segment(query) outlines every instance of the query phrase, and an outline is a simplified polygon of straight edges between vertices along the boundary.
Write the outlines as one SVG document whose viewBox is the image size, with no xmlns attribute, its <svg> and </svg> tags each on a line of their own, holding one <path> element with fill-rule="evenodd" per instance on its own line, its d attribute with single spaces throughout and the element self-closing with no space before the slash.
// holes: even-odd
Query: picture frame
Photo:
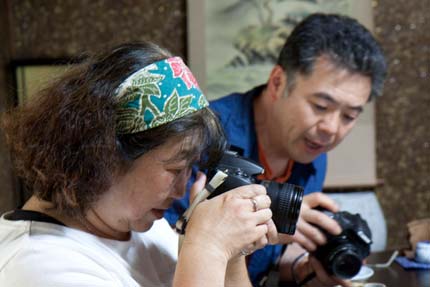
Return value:
<svg viewBox="0 0 430 287">
<path fill-rule="evenodd" d="M 290 0 L 238 0 L 234 1 L 228 0 L 211 1 L 203 0 L 187 0 L 188 63 L 200 86 L 210 101 L 234 92 L 244 92 L 248 89 L 266 82 L 274 62 L 252 63 L 252 66 L 234 73 L 232 63 L 235 58 L 231 56 L 234 51 L 234 45 L 238 46 L 237 41 L 241 34 L 245 34 L 247 28 L 252 29 L 258 22 L 262 23 L 267 15 L 259 14 L 258 9 L 262 10 L 264 4 L 278 6 L 272 6 L 272 22 L 281 20 L 289 21 L 293 24 L 309 13 L 320 12 L 345 14 L 356 19 L 371 31 L 373 31 L 372 0 L 355 1 L 351 0 L 317 0 L 313 1 L 305 0 L 298 1 Z M 324 189 L 362 188 L 371 189 L 378 185 L 376 173 L 375 112 L 374 104 L 369 102 L 353 130 L 341 144 L 328 154 L 328 169 Z M 282 15 L 288 15 L 288 11 L 295 11 L 290 18 Z M 253 57 L 249 57 L 244 60 L 251 63 Z M 218 67 L 223 65 L 228 67 L 224 69 Z M 234 85 L 235 81 L 244 85 Z M 280 53 L 276 51 L 273 55 Z"/>
<path fill-rule="evenodd" d="M 12 61 L 11 66 L 15 93 L 13 98 L 15 105 L 20 105 L 37 93 L 41 89 L 52 81 L 68 68 L 71 64 L 75 63 L 75 60 L 65 59 L 33 59 L 29 60 L 25 59 L 23 60 Z"/>
<path fill-rule="evenodd" d="M 35 95 L 39 90 L 44 88 L 49 82 L 54 80 L 69 67 L 74 63 L 78 62 L 80 60 L 66 59 L 23 59 L 12 61 L 10 64 L 14 89 L 12 97 L 14 106 L 24 105 L 26 101 Z M 21 179 L 17 179 L 17 185 L 16 187 L 18 204 L 21 205 L 25 203 L 27 199 L 31 196 L 32 192 L 27 189 Z"/>
</svg>

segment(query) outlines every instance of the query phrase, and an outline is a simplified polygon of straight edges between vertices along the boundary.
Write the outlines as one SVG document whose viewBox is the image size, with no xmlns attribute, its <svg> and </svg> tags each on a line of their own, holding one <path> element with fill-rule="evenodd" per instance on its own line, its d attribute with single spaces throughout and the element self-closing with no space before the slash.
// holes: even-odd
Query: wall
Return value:
<svg viewBox="0 0 430 287">
<path fill-rule="evenodd" d="M 0 112 L 5 111 L 12 101 L 11 101 L 9 85 L 11 81 L 8 64 L 10 59 L 9 46 L 9 25 L 7 15 L 7 8 L 6 1 L 1 1 L 0 4 L 0 67 Z M 7 149 L 4 143 L 3 135 L 0 131 L 0 212 L 7 210 L 15 206 L 17 202 L 17 194 L 15 191 L 15 179 L 12 174 L 9 156 Z"/>
<path fill-rule="evenodd" d="M 389 73 L 383 97 L 379 99 L 376 106 L 377 156 L 377 169 L 378 177 L 383 179 L 385 184 L 376 191 L 388 221 L 388 245 L 392 247 L 405 246 L 407 235 L 405 224 L 415 218 L 430 217 L 430 63 L 430 0 L 416 0 L 398 1 L 380 0 L 374 2 L 375 7 L 374 12 L 375 29 L 388 58 L 389 68 Z"/>
<path fill-rule="evenodd" d="M 389 230 L 389 248 L 406 246 L 406 223 L 415 218 L 430 217 L 430 88 L 429 84 L 430 42 L 430 16 L 428 12 L 429 0 L 415 0 L 399 1 L 380 0 L 374 2 L 374 20 L 377 34 L 387 55 L 390 66 L 390 72 L 384 95 L 376 104 L 377 130 L 377 166 L 378 178 L 384 179 L 385 184 L 376 190 L 387 218 Z M 88 1 L 82 0 L 1 0 L 0 5 L 0 90 L 0 110 L 11 104 L 12 94 L 10 89 L 11 79 L 6 66 L 11 60 L 45 58 L 61 58 L 78 56 L 85 51 L 90 50 L 125 41 L 146 39 L 154 41 L 181 56 L 186 55 L 186 0 L 129 0 L 125 1 L 107 0 Z M 14 180 L 11 174 L 8 155 L 0 135 L 0 212 L 16 206 L 16 198 L 14 194 Z"/>
</svg>

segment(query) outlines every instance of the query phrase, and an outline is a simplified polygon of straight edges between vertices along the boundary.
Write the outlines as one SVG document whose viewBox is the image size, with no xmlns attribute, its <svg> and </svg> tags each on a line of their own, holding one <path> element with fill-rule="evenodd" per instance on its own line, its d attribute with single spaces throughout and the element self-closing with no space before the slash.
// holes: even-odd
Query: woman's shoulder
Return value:
<svg viewBox="0 0 430 287">
<path fill-rule="evenodd" d="M 98 262 L 99 258 L 95 258 L 94 253 L 88 252 L 90 249 L 88 243 L 78 242 L 75 234 L 68 236 L 68 231 L 64 227 L 51 224 L 28 221 L 8 221 L 3 219 L 0 223 L 0 286 L 49 286 L 53 285 L 62 287 L 62 283 L 66 284 L 75 283 L 78 285 L 86 285 L 90 282 L 112 282 L 112 277 L 103 265 Z"/>
<path fill-rule="evenodd" d="M 76 286 L 90 286 L 92 281 L 94 286 L 119 286 L 134 286 L 138 282 L 146 283 L 152 282 L 152 278 L 158 278 L 160 268 L 173 274 L 177 251 L 177 236 L 165 219 L 155 221 L 153 227 L 146 233 L 134 233 L 134 240 L 127 242 L 117 241 L 100 238 L 79 230 L 53 224 L 23 221 L 19 222 L 0 222 L 0 286 L 29 286 L 29 281 L 31 286 L 60 286 L 72 283 Z"/>
<path fill-rule="evenodd" d="M 33 257 L 40 257 L 57 256 L 63 252 L 73 253 L 80 244 L 73 244 L 77 240 L 72 240 L 68 235 L 67 228 L 56 224 L 23 220 L 13 221 L 2 218 L 0 221 L 0 244 L 2 248 L 0 250 L 0 260 L 3 264 L 11 261 L 17 257 L 25 257 L 27 261 Z"/>
</svg>

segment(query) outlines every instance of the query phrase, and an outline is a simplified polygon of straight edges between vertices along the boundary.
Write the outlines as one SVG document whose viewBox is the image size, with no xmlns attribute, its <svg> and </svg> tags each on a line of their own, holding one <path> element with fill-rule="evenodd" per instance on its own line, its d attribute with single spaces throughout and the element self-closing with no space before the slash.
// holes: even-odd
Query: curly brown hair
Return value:
<svg viewBox="0 0 430 287">
<path fill-rule="evenodd" d="M 186 154 L 180 154 L 190 159 L 199 158 L 206 161 L 217 158 L 225 146 L 224 134 L 214 114 L 206 108 L 165 125 L 136 134 L 116 135 L 115 128 L 115 90 L 129 75 L 150 64 L 171 57 L 170 53 L 151 43 L 146 42 L 122 45 L 106 52 L 88 58 L 82 63 L 74 66 L 56 81 L 42 91 L 26 104 L 3 115 L 2 124 L 18 176 L 22 177 L 26 185 L 38 198 L 51 202 L 56 211 L 70 217 L 83 216 L 88 209 L 111 185 L 115 177 L 126 172 L 135 158 L 175 137 L 190 138 L 187 142 Z"/>
</svg>

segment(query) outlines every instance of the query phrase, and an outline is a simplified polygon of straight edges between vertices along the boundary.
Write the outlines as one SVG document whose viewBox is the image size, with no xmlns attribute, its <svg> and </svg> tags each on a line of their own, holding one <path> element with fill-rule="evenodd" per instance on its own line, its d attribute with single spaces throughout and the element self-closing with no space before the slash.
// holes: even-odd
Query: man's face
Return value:
<svg viewBox="0 0 430 287">
<path fill-rule="evenodd" d="M 334 148 L 341 142 L 354 126 L 370 94 L 371 88 L 371 81 L 369 77 L 357 74 L 352 74 L 346 70 L 337 68 L 326 57 L 319 57 L 315 63 L 312 74 L 306 76 L 297 74 L 294 80 L 294 85 L 287 96 L 278 97 L 272 108 L 272 120 L 271 137 L 277 149 L 284 156 L 301 163 L 310 163 L 318 156 Z"/>
</svg>

